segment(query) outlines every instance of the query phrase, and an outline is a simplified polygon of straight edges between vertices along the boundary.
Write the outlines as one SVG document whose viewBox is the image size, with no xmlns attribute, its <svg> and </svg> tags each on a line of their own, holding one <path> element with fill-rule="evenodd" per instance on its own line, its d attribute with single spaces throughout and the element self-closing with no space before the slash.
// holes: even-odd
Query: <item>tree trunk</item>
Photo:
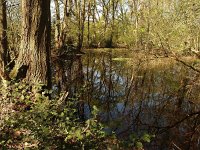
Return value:
<svg viewBox="0 0 200 150">
<path fill-rule="evenodd" d="M 9 60 L 8 61 L 9 57 L 8 52 L 7 33 L 6 34 L 7 30 L 7 25 L 6 8 L 6 0 L 0 0 L 0 42 L 1 40 L 0 45 L 0 75 L 2 79 L 8 79 L 8 77 L 6 71 L 6 66 Z"/>
<path fill-rule="evenodd" d="M 87 19 L 88 23 L 87 21 L 88 28 L 87 41 L 88 39 L 87 43 L 88 41 L 88 47 L 90 47 L 90 19 L 91 9 L 90 2 L 88 2 L 88 9 L 87 16 L 88 14 Z"/>
<path fill-rule="evenodd" d="M 84 31 L 85 25 L 84 27 L 85 21 L 85 15 L 86 1 L 84 0 L 83 1 L 79 1 L 78 4 L 78 39 L 77 50 L 81 50 L 81 49 L 83 45 Z"/>
<path fill-rule="evenodd" d="M 22 78 L 22 75 L 26 74 L 25 75 L 26 80 L 32 83 L 39 84 L 43 84 L 49 86 L 51 85 L 50 59 L 50 35 L 51 31 L 50 29 L 51 25 L 50 16 L 50 0 L 22 0 L 22 35 L 20 52 L 14 68 L 11 73 L 10 76 L 18 78 Z"/>
<path fill-rule="evenodd" d="M 56 49 L 60 49 L 62 45 L 61 38 L 61 26 L 60 13 L 60 9 L 59 5 L 58 0 L 54 0 L 56 12 L 56 16 L 55 31 L 55 47 Z"/>
<path fill-rule="evenodd" d="M 72 2 L 69 0 L 65 0 L 64 3 L 64 17 L 62 27 L 61 35 L 62 47 L 65 43 L 67 38 L 68 41 L 67 37 L 68 39 L 67 35 L 69 28 L 68 30 L 69 24 L 69 18 L 70 14 L 71 4 Z"/>
</svg>

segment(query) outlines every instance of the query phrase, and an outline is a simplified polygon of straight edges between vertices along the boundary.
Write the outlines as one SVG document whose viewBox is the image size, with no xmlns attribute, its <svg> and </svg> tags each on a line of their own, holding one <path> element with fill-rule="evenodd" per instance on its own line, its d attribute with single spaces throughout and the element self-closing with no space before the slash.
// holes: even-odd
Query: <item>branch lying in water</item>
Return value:
<svg viewBox="0 0 200 150">
<path fill-rule="evenodd" d="M 193 70 L 199 73 L 200 73 L 200 70 L 196 68 L 191 65 L 188 64 L 184 61 L 178 58 L 174 52 L 172 52 L 172 53 L 175 58 L 175 60 L 179 62 Z"/>
<path fill-rule="evenodd" d="M 164 126 L 166 127 L 160 127 L 162 128 L 169 129 L 174 127 L 186 120 L 196 115 L 200 116 L 198 115 L 200 115 L 200 111 L 196 112 L 194 112 L 185 116 L 185 117 L 178 121 L 172 125 Z"/>
<path fill-rule="evenodd" d="M 143 124 L 141 121 L 142 125 L 146 125 L 147 125 L 152 128 L 155 128 L 160 130 L 161 129 L 160 133 L 159 131 L 160 134 L 166 131 L 167 130 L 168 130 L 175 127 L 183 122 L 188 119 L 196 115 L 200 116 L 200 111 L 196 112 L 194 112 L 190 114 L 187 115 L 183 118 L 171 125 L 165 126 L 161 127 L 163 126 L 157 126 L 145 124 Z"/>
<path fill-rule="evenodd" d="M 195 71 L 199 73 L 200 73 L 200 70 L 196 68 L 191 65 L 188 64 L 182 60 L 180 60 L 180 59 L 176 57 L 175 60 L 190 68 Z"/>
</svg>

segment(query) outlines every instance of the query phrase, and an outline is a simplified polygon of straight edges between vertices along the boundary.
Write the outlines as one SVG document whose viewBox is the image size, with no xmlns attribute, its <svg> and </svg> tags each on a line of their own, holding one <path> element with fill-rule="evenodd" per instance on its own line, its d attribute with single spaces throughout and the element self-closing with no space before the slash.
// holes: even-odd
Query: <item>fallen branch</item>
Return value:
<svg viewBox="0 0 200 150">
<path fill-rule="evenodd" d="M 140 119 L 140 123 L 143 125 L 147 125 L 152 128 L 154 128 L 162 131 L 158 132 L 161 133 L 165 132 L 165 131 L 175 127 L 180 124 L 186 120 L 191 118 L 192 117 L 198 115 L 196 116 L 200 116 L 200 111 L 196 111 L 198 112 L 194 112 L 192 113 L 187 115 L 173 124 L 172 125 L 162 126 L 156 126 L 143 123 L 142 122 Z"/>
<path fill-rule="evenodd" d="M 188 64 L 182 60 L 181 60 L 178 58 L 174 59 L 179 62 L 193 70 L 199 73 L 200 73 L 200 70 L 196 68 L 191 65 Z"/>
<path fill-rule="evenodd" d="M 200 73 L 200 70 L 196 68 L 191 65 L 190 65 L 184 61 L 178 58 L 174 52 L 172 52 L 174 57 L 175 57 L 175 59 L 176 61 L 181 63 L 191 69 L 199 73 Z"/>
</svg>

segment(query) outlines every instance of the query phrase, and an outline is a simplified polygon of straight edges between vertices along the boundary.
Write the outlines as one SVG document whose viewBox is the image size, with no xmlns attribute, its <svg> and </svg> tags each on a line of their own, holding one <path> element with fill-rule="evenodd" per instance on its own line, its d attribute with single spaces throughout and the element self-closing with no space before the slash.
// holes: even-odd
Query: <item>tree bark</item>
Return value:
<svg viewBox="0 0 200 150">
<path fill-rule="evenodd" d="M 60 49 L 62 45 L 61 38 L 60 40 L 61 36 L 61 22 L 60 18 L 61 20 L 60 15 L 60 9 L 58 0 L 54 0 L 56 12 L 56 16 L 55 31 L 55 45 L 56 49 Z"/>
<path fill-rule="evenodd" d="M 6 7 L 6 0 L 0 0 L 0 75 L 2 79 L 8 79 L 8 77 L 6 71 L 6 66 L 9 60 L 8 48 L 7 35 L 7 24 Z"/>
<path fill-rule="evenodd" d="M 42 84 L 49 86 L 51 85 L 51 81 L 50 60 L 50 37 L 51 29 L 50 31 L 51 26 L 50 15 L 50 0 L 22 0 L 22 33 L 21 46 L 18 58 L 16 62 L 15 66 L 10 75 L 12 77 L 21 78 L 21 74 L 22 75 L 26 74 L 25 79 L 31 83 Z"/>
<path fill-rule="evenodd" d="M 76 12 L 77 10 L 76 16 L 78 20 L 78 37 L 77 50 L 81 50 L 83 44 L 84 32 L 85 24 L 84 26 L 85 22 L 86 17 L 85 19 L 86 9 L 85 11 L 86 7 L 86 0 L 80 0 L 82 1 L 77 1 L 76 8 Z"/>
<path fill-rule="evenodd" d="M 87 22 L 88 20 L 87 25 L 88 25 L 87 28 L 88 26 L 87 40 L 88 47 L 90 47 L 90 20 L 91 8 L 91 4 L 89 0 L 88 4 L 88 8 L 87 17 Z"/>
</svg>

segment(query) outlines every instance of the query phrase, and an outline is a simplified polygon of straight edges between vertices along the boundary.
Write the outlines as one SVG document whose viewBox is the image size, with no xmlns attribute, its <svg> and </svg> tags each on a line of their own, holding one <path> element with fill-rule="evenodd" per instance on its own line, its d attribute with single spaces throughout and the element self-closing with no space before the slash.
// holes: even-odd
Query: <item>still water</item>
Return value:
<svg viewBox="0 0 200 150">
<path fill-rule="evenodd" d="M 99 118 L 107 127 L 105 130 L 109 133 L 113 132 L 117 133 L 118 137 L 126 140 L 132 133 L 139 137 L 146 133 L 156 136 L 151 142 L 145 144 L 145 149 L 167 149 L 195 149 L 200 149 L 200 74 L 178 62 L 173 58 L 167 58 L 159 57 L 141 52 L 134 52 L 124 49 L 97 49 L 95 50 L 86 50 L 84 55 L 69 56 L 69 59 L 60 59 L 56 64 L 57 69 L 55 74 L 58 91 L 69 91 L 71 97 L 78 94 L 79 102 L 79 111 L 81 119 L 86 119 L 90 117 L 92 108 L 95 104 L 99 110 Z M 190 57 L 183 57 L 182 59 L 192 66 L 199 67 L 200 61 Z"/>
</svg>

